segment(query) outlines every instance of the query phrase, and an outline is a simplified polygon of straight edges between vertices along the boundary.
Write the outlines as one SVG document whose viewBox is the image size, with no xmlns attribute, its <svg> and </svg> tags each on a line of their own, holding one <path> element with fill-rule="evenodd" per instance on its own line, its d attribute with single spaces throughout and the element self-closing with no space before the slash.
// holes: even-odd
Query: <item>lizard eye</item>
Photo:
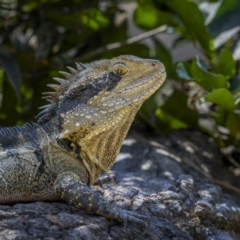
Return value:
<svg viewBox="0 0 240 240">
<path fill-rule="evenodd" d="M 123 76 L 127 74 L 129 71 L 129 69 L 124 65 L 119 63 L 115 65 L 113 69 L 115 74 L 120 75 L 118 76 Z"/>
</svg>

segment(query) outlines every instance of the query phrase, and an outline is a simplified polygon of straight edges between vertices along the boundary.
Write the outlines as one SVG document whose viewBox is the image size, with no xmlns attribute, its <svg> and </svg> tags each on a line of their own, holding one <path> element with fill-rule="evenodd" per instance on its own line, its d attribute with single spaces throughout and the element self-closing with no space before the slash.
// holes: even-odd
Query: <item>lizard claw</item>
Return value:
<svg viewBox="0 0 240 240">
<path fill-rule="evenodd" d="M 114 179 L 109 174 L 105 174 L 101 176 L 94 184 L 95 185 L 100 185 L 98 186 L 103 187 L 103 184 L 110 184 L 108 183 L 113 184 L 115 185 L 116 183 Z"/>
</svg>

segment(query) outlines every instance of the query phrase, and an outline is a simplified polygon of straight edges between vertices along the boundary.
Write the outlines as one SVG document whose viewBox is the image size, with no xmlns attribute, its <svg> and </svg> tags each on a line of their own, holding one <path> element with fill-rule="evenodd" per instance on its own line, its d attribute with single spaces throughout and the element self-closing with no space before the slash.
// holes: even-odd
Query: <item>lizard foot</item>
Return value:
<svg viewBox="0 0 240 240">
<path fill-rule="evenodd" d="M 148 218 L 147 217 L 133 211 L 125 210 L 113 204 L 108 202 L 100 193 L 95 191 L 85 184 L 80 182 L 80 177 L 73 173 L 66 173 L 59 176 L 56 181 L 55 188 L 61 199 L 65 200 L 67 202 L 71 205 L 77 208 L 84 210 L 88 212 L 93 212 L 100 215 L 113 219 L 120 221 L 122 221 L 126 224 L 128 221 L 136 223 L 147 227 Z"/>
<path fill-rule="evenodd" d="M 111 205 L 111 207 L 103 208 L 103 209 L 101 208 L 96 211 L 96 213 L 110 218 L 115 219 L 119 221 L 123 221 L 125 227 L 127 224 L 127 222 L 133 222 L 137 224 L 139 224 L 145 227 L 146 229 L 149 225 L 149 221 L 148 217 L 145 216 L 140 214 L 133 211 L 131 211 L 125 210 L 119 207 Z"/>
</svg>

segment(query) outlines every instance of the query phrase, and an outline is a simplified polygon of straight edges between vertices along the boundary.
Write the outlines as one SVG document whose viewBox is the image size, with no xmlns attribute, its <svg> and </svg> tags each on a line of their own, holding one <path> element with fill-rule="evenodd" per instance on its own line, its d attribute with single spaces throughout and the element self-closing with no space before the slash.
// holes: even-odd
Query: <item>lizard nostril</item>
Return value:
<svg viewBox="0 0 240 240">
<path fill-rule="evenodd" d="M 152 62 L 152 66 L 155 66 L 154 62 L 153 64 Z"/>
</svg>

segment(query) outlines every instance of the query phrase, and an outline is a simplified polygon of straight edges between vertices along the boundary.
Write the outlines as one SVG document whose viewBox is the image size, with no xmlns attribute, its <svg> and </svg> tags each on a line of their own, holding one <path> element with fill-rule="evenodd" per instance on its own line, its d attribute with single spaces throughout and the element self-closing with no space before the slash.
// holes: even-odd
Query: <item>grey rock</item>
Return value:
<svg viewBox="0 0 240 240">
<path fill-rule="evenodd" d="M 70 240 L 75 239 L 90 240 L 101 239 L 108 240 L 141 239 L 188 240 L 193 239 L 202 240 L 229 240 L 240 239 L 240 211 L 238 199 L 239 197 L 212 183 L 208 178 L 220 176 L 221 180 L 236 184 L 239 180 L 229 176 L 229 172 L 221 165 L 219 152 L 211 139 L 201 133 L 192 131 L 177 131 L 167 138 L 145 138 L 134 135 L 130 136 L 125 142 L 114 166 L 102 182 L 102 186 L 93 186 L 96 190 L 101 192 L 108 200 L 126 209 L 139 212 L 149 218 L 149 227 L 145 229 L 133 223 L 121 223 L 92 214 L 88 214 L 72 207 L 62 202 L 46 202 L 20 203 L 12 205 L 0 205 L 0 239 L 8 240 L 15 239 L 45 239 L 49 240 L 58 239 Z M 195 167 L 201 170 L 197 171 Z"/>
</svg>

